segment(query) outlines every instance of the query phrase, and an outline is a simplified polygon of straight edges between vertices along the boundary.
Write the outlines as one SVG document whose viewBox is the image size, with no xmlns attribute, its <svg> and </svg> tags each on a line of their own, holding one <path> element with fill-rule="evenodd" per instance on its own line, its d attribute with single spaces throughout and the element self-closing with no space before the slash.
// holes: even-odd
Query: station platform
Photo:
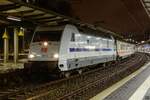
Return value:
<svg viewBox="0 0 150 100">
<path fill-rule="evenodd" d="M 3 62 L 2 58 L 0 61 L 0 73 L 6 73 L 12 70 L 18 69 L 22 69 L 25 67 L 23 66 L 26 61 L 27 63 L 27 59 L 21 59 L 17 61 L 19 62 L 15 64 L 15 63 L 12 62 L 14 61 L 10 61 L 7 63 L 3 63 Z"/>
<path fill-rule="evenodd" d="M 150 62 L 146 64 L 138 70 L 127 77 L 118 82 L 110 87 L 106 89 L 89 100 L 150 100 Z"/>
</svg>

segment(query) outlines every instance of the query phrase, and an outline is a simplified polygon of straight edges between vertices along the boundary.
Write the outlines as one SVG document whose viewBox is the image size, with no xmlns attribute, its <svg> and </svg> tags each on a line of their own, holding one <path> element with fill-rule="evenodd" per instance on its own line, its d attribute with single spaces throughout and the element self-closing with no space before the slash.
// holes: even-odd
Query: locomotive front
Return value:
<svg viewBox="0 0 150 100">
<path fill-rule="evenodd" d="M 61 36 L 62 32 L 62 28 L 56 28 L 42 27 L 38 27 L 35 32 L 32 39 L 30 46 L 28 58 L 28 63 L 25 63 L 25 68 L 30 68 L 30 69 L 34 68 L 35 69 L 39 69 L 39 67 L 41 71 L 41 69 L 45 69 L 51 71 L 52 71 L 58 68 L 57 67 L 57 66 L 59 54 L 59 49 Z"/>
</svg>

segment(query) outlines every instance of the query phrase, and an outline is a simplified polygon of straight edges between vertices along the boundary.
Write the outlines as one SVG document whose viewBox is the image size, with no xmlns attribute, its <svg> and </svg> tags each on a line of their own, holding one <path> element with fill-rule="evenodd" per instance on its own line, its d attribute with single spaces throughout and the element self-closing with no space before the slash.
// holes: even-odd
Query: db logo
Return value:
<svg viewBox="0 0 150 100">
<path fill-rule="evenodd" d="M 41 48 L 41 52 L 42 52 L 46 53 L 48 50 L 48 48 Z"/>
</svg>

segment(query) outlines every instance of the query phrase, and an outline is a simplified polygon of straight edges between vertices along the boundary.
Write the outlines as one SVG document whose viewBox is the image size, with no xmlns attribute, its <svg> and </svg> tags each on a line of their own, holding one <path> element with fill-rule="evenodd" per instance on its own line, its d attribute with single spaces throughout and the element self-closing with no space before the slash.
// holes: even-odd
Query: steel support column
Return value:
<svg viewBox="0 0 150 100">
<path fill-rule="evenodd" d="M 8 49 L 9 51 L 8 47 L 9 43 L 8 38 L 4 38 L 4 63 L 7 63 L 8 59 L 9 55 L 8 57 L 9 54 Z"/>
<path fill-rule="evenodd" d="M 14 63 L 17 63 L 18 59 L 18 33 L 17 28 L 14 28 Z"/>
</svg>

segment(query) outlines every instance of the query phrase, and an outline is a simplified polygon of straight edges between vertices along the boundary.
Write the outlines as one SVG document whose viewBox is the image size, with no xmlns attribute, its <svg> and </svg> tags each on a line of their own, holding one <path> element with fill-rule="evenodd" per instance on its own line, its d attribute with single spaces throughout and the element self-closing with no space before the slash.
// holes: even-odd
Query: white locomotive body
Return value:
<svg viewBox="0 0 150 100">
<path fill-rule="evenodd" d="M 61 43 L 59 51 L 59 56 L 58 65 L 61 71 L 68 71 L 73 69 L 77 69 L 83 67 L 100 63 L 104 63 L 105 62 L 116 60 L 116 52 L 114 48 L 115 48 L 115 39 L 114 41 L 113 37 L 108 37 L 106 38 L 98 36 L 93 36 L 89 34 L 94 34 L 92 33 L 85 33 L 84 31 L 80 31 L 74 26 L 70 25 L 66 25 L 64 32 L 62 36 Z"/>
<path fill-rule="evenodd" d="M 129 55 L 134 52 L 133 51 L 129 53 L 129 51 L 131 50 L 127 50 L 125 51 L 129 54 L 122 54 L 120 53 L 124 51 L 119 51 L 119 53 L 117 49 L 121 50 L 119 45 L 124 42 L 119 41 L 118 40 L 116 44 L 116 40 L 109 33 L 106 37 L 106 35 L 92 35 L 95 34 L 94 31 L 87 31 L 79 29 L 76 27 L 72 25 L 65 25 L 64 27 L 56 28 L 55 29 L 47 27 L 41 27 L 37 28 L 33 37 L 30 47 L 28 63 L 25 63 L 29 65 L 38 64 L 42 64 L 44 68 L 45 64 L 46 64 L 50 67 L 51 71 L 55 69 L 59 69 L 61 71 L 69 71 L 82 68 L 88 66 L 111 61 L 115 61 L 117 59 L 117 51 L 120 56 L 125 56 Z M 99 34 L 103 34 L 103 31 L 102 33 Z"/>
</svg>

